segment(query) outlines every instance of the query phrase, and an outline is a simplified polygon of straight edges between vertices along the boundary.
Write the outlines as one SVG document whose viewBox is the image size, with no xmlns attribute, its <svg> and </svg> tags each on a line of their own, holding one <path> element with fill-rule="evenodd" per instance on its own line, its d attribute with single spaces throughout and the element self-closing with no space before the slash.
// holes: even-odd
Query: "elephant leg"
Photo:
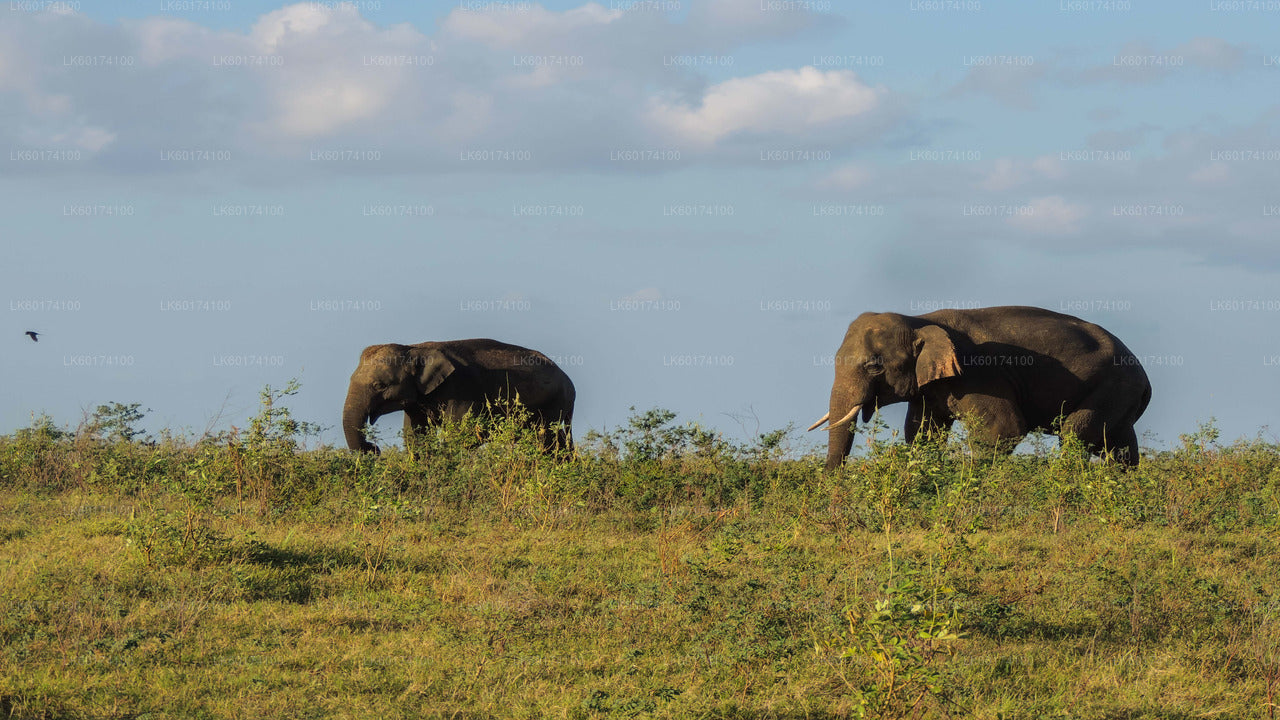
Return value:
<svg viewBox="0 0 1280 720">
<path fill-rule="evenodd" d="M 1142 388 L 1135 388 L 1127 378 L 1104 378 L 1080 403 L 1078 407 L 1063 418 L 1060 433 L 1074 433 L 1092 453 L 1101 457 L 1111 456 L 1120 463 L 1126 465 L 1136 465 L 1139 460 L 1139 450 L 1134 424 L 1144 405 L 1141 401 Z"/>
<path fill-rule="evenodd" d="M 439 411 L 441 418 L 446 421 L 455 423 L 460 422 L 469 414 L 478 414 L 482 410 L 478 410 L 475 402 L 460 400 L 449 400 Z"/>
<path fill-rule="evenodd" d="M 502 414 L 489 414 L 483 400 L 477 401 L 458 399 L 451 399 L 437 407 L 434 412 L 442 424 L 448 424 L 458 430 L 465 429 L 469 432 L 463 441 L 470 447 L 474 448 L 488 441 L 492 424 L 501 421 Z M 450 436 L 462 439 L 462 435 L 451 433 Z"/>
<path fill-rule="evenodd" d="M 1122 421 L 1113 423 L 1107 421 L 1106 414 L 1088 405 L 1099 394 L 1095 392 L 1086 399 L 1087 405 L 1076 410 L 1066 416 L 1063 420 L 1060 434 L 1070 433 L 1075 435 L 1090 452 L 1101 457 L 1112 457 L 1121 464 L 1132 466 L 1138 464 L 1139 452 L 1136 433 L 1132 425 Z"/>
<path fill-rule="evenodd" d="M 573 452 L 573 444 L 570 424 L 568 420 L 562 419 L 563 415 L 558 408 L 539 410 L 536 414 L 539 425 L 539 434 L 544 452 L 558 457 L 571 456 Z"/>
<path fill-rule="evenodd" d="M 924 402 L 922 398 L 917 397 L 909 400 L 904 427 L 904 439 L 906 443 L 912 443 L 923 428 L 925 422 L 924 413 Z"/>
<path fill-rule="evenodd" d="M 409 413 L 405 410 L 404 415 L 403 431 L 402 431 L 405 448 L 409 456 L 410 460 L 418 460 L 417 448 L 418 440 L 417 438 L 418 432 L 411 419 Z"/>
<path fill-rule="evenodd" d="M 1090 453 L 1104 457 L 1113 449 L 1112 444 L 1115 438 L 1109 438 L 1105 428 L 1105 424 L 1097 411 L 1091 408 L 1084 407 L 1067 414 L 1063 419 L 1059 433 L 1060 437 L 1074 435 L 1085 447 Z"/>
<path fill-rule="evenodd" d="M 429 430 L 430 422 L 428 415 L 413 409 L 405 409 L 404 416 L 403 436 L 406 450 L 412 460 L 420 460 L 420 451 L 422 444 L 422 435 Z"/>
<path fill-rule="evenodd" d="M 978 394 L 974 393 L 966 396 L 956 404 L 959 416 L 966 424 L 966 433 L 976 445 L 1000 454 L 1010 454 L 1030 429 L 1023 413 L 1013 399 L 999 395 Z"/>
<path fill-rule="evenodd" d="M 538 433 L 543 452 L 548 455 L 556 455 L 559 449 L 559 435 L 554 424 L 543 422 L 538 425 Z"/>
<path fill-rule="evenodd" d="M 575 449 L 572 434 L 571 427 L 568 423 L 564 423 L 562 427 L 558 430 L 559 438 L 558 442 L 564 453 L 569 457 L 575 456 Z"/>
<path fill-rule="evenodd" d="M 567 458 L 572 458 L 575 454 L 575 450 L 572 435 L 571 421 L 568 419 L 563 419 L 556 423 L 556 442 L 560 453 Z"/>
<path fill-rule="evenodd" d="M 926 439 L 934 437 L 946 438 L 954 422 L 954 418 L 944 405 L 936 403 L 925 397 L 917 397 L 909 401 L 904 429 L 904 438 L 907 443 L 913 443 L 921 434 Z"/>
<path fill-rule="evenodd" d="M 1136 432 L 1132 426 L 1117 428 L 1114 432 L 1108 431 L 1107 436 L 1115 455 L 1116 460 L 1123 465 L 1135 468 L 1139 462 L 1139 450 Z"/>
</svg>

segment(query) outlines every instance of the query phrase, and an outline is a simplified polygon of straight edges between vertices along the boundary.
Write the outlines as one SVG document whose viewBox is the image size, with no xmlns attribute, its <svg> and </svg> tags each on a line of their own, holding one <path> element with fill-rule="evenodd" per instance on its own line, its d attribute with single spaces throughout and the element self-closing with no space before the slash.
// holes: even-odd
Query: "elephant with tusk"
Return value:
<svg viewBox="0 0 1280 720">
<path fill-rule="evenodd" d="M 1075 433 L 1094 454 L 1114 453 L 1116 460 L 1134 466 L 1140 457 L 1134 425 L 1150 403 L 1151 385 L 1137 357 L 1116 337 L 1099 326 L 1071 316 L 1033 307 L 1010 306 L 960 310 L 941 310 L 918 316 L 889 313 L 864 313 L 851 323 L 835 356 L 835 375 L 827 413 L 809 428 L 810 432 L 828 423 L 827 470 L 839 467 L 851 450 L 857 415 L 866 423 L 878 407 L 900 402 L 908 402 L 904 436 L 911 443 L 920 433 L 946 432 L 958 417 L 976 417 L 978 424 L 969 430 L 977 440 L 1008 453 L 1029 431 Z"/>
<path fill-rule="evenodd" d="M 364 426 L 391 412 L 404 411 L 406 435 L 429 427 L 446 419 L 459 420 L 469 413 L 502 412 L 504 401 L 517 400 L 530 412 L 543 437 L 544 447 L 550 452 L 573 452 L 571 425 L 576 392 L 572 381 L 551 359 L 538 351 L 489 339 L 470 339 L 439 342 L 425 342 L 413 345 L 385 344 L 366 347 L 351 377 L 343 412 L 343 429 L 349 449 L 376 453 L 379 449 L 363 436 Z"/>
</svg>

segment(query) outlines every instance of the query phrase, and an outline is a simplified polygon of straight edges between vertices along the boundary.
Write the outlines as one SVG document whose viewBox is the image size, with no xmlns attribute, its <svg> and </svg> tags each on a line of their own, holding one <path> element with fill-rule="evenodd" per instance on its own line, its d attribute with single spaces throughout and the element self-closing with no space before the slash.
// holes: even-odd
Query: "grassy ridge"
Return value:
<svg viewBox="0 0 1280 720">
<path fill-rule="evenodd" d="M 537 452 L 538 440 L 515 423 L 500 424 L 480 447 L 474 423 L 459 424 L 378 457 L 299 446 L 299 425 L 269 389 L 248 431 L 196 441 L 141 438 L 136 406 L 106 406 L 74 434 L 44 422 L 0 440 L 0 712 L 15 717 L 696 717 L 1269 718 L 1280 695 L 1280 452 L 1262 441 L 1220 446 L 1210 426 L 1130 472 L 1094 461 L 1073 443 L 1034 455 L 986 461 L 962 442 L 914 446 L 874 443 L 839 473 L 821 473 L 819 458 L 788 459 L 783 431 L 738 446 L 662 411 L 635 414 L 624 429 L 587 438 L 578 459 L 559 464 Z"/>
</svg>

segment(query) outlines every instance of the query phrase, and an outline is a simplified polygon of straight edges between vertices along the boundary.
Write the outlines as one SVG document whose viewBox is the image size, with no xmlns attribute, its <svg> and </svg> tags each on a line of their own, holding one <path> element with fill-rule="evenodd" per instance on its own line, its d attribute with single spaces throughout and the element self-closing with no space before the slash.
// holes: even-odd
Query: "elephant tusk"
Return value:
<svg viewBox="0 0 1280 720">
<path fill-rule="evenodd" d="M 814 423 L 808 428 L 806 432 L 811 431 L 817 428 L 829 419 L 830 415 L 829 410 L 824 416 Z"/>
<path fill-rule="evenodd" d="M 834 429 L 845 425 L 853 419 L 861 408 L 861 405 L 856 405 L 840 420 L 830 425 L 827 429 Z"/>
</svg>

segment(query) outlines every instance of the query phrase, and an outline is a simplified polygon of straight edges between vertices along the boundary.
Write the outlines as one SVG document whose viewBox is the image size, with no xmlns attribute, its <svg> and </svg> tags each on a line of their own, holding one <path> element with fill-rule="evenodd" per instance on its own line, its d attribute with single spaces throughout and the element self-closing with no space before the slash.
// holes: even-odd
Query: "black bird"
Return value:
<svg viewBox="0 0 1280 720">
<path fill-rule="evenodd" d="M 38 342 L 38 337 L 37 337 L 39 333 L 36 331 L 26 331 L 25 334 L 30 337 L 33 342 Z"/>
</svg>

